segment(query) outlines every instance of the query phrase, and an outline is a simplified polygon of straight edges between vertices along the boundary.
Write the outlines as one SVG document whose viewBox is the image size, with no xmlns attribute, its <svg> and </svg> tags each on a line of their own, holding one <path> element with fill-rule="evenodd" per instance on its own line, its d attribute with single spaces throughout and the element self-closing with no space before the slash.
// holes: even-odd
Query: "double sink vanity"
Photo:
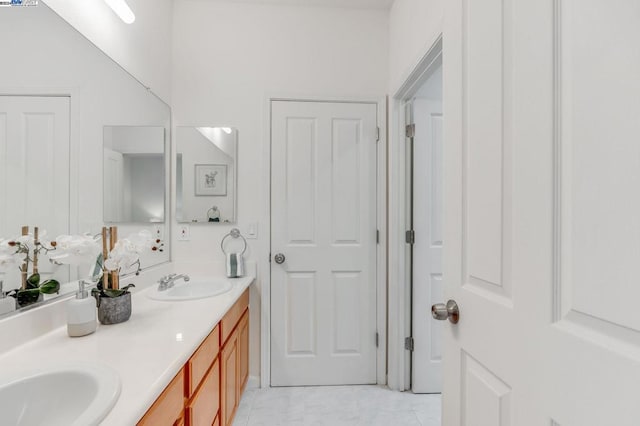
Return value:
<svg viewBox="0 0 640 426">
<path fill-rule="evenodd" d="M 70 339 L 54 303 L 41 307 L 41 312 L 25 313 L 23 318 L 15 317 L 14 321 L 30 321 L 26 316 L 32 314 L 59 322 L 49 331 L 0 355 L 2 365 L 20 366 L 0 379 L 0 409 L 7 424 L 34 425 L 38 424 L 57 425 L 230 425 L 248 378 L 249 334 L 249 288 L 254 279 L 254 274 L 234 279 L 195 277 L 187 283 L 180 281 L 166 291 L 160 291 L 152 272 L 136 278 L 139 290 L 133 294 L 133 313 L 129 321 L 118 325 L 100 326 L 94 335 Z M 196 284 L 189 297 L 185 295 L 190 284 Z M 164 300 L 157 299 L 162 292 Z"/>
<path fill-rule="evenodd" d="M 190 126 L 173 126 L 171 107 L 99 49 L 59 15 L 55 2 L 41 1 L 37 7 L 0 7 L 0 37 L 22 41 L 5 46 L 0 80 L 0 116 L 4 117 L 0 134 L 0 172 L 1 204 L 8 207 L 0 210 L 0 240 L 14 241 L 22 230 L 37 227 L 50 238 L 75 234 L 97 235 L 104 226 L 117 226 L 121 236 L 148 231 L 161 249 L 140 255 L 141 276 L 135 276 L 136 263 L 121 271 L 120 279 L 136 286 L 132 294 L 132 317 L 125 323 L 99 327 L 93 335 L 70 339 L 66 330 L 65 303 L 87 275 L 90 264 L 53 264 L 43 254 L 38 273 L 42 280 L 58 280 L 61 289 L 15 311 L 15 304 L 5 303 L 0 315 L 0 423 L 15 425 L 126 425 L 145 424 L 230 425 L 248 375 L 248 289 L 256 276 L 255 267 L 242 278 L 225 279 L 224 255 L 217 244 L 197 250 L 182 242 L 174 245 L 178 233 L 170 224 L 181 223 L 214 239 L 225 234 L 237 218 L 238 130 L 230 127 L 206 127 L 214 123 L 189 122 L 184 116 L 176 121 Z M 26 286 L 18 267 L 0 271 L 5 293 Z M 160 291 L 158 281 L 174 272 L 193 274 L 188 284 L 180 280 Z M 172 263 L 172 256 L 193 262 L 193 268 Z M 227 248 L 237 255 L 238 241 L 230 241 Z"/>
</svg>

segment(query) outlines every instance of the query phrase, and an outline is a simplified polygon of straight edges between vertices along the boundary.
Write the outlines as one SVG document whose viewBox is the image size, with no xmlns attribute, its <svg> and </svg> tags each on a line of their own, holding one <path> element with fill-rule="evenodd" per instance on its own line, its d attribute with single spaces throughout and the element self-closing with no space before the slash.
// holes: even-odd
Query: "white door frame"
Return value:
<svg viewBox="0 0 640 426">
<path fill-rule="evenodd" d="M 404 103 L 409 100 L 429 77 L 441 62 L 443 45 L 443 37 L 441 32 L 436 35 L 430 46 L 404 82 L 394 94 L 390 106 L 390 133 L 394 135 L 389 145 L 389 238 L 389 260 L 388 353 L 388 384 L 391 389 L 403 391 L 410 389 L 411 377 L 411 353 L 404 349 L 405 338 L 410 336 L 411 324 L 410 276 L 411 260 L 409 256 L 409 247 L 405 241 L 409 198 L 405 165 L 407 156 L 405 140 L 405 112 Z"/>
<path fill-rule="evenodd" d="M 377 108 L 377 125 L 380 130 L 380 137 L 377 146 L 377 191 L 377 228 L 380 232 L 376 253 L 376 289 L 377 297 L 376 316 L 379 344 L 377 349 L 376 374 L 378 384 L 387 384 L 387 339 L 387 101 L 386 97 L 376 96 L 352 97 L 273 94 L 265 97 L 263 120 L 264 137 L 263 150 L 263 191 L 265 195 L 263 217 L 266 218 L 264 228 L 269 238 L 265 239 L 264 253 L 269 253 L 271 245 L 271 102 L 276 101 L 358 103 L 376 104 Z M 261 277 L 260 368 L 260 387 L 265 388 L 270 386 L 271 380 L 270 361 L 271 317 L 270 312 L 271 290 L 270 260 L 266 257 L 257 261 Z"/>
</svg>

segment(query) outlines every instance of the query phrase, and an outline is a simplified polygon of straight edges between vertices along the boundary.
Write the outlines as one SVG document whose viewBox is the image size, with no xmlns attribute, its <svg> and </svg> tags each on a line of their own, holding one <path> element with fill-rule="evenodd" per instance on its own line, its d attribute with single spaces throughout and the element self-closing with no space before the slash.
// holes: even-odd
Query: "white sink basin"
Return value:
<svg viewBox="0 0 640 426">
<path fill-rule="evenodd" d="M 99 424 L 114 406 L 120 393 L 120 379 L 116 372 L 104 366 L 92 364 L 60 366 L 35 370 L 0 378 L 0 414 L 2 424 L 21 426 L 42 425 L 52 426 L 63 425 L 67 426 L 72 425 L 83 426 Z"/>
<path fill-rule="evenodd" d="M 164 291 L 160 291 L 153 289 L 148 293 L 148 297 L 155 300 L 166 301 L 174 301 L 191 300 L 212 297 L 226 293 L 232 288 L 232 284 L 228 279 L 197 278 L 192 279 L 188 282 L 181 281 L 177 282 L 174 286 Z"/>
</svg>

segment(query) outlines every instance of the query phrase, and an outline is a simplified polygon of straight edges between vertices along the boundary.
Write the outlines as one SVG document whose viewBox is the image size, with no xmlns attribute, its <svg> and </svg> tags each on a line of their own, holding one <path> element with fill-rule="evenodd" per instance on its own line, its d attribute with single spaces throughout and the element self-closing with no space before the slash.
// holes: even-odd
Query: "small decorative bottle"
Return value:
<svg viewBox="0 0 640 426">
<path fill-rule="evenodd" d="M 0 315 L 2 315 L 16 310 L 16 299 L 12 297 L 7 297 L 3 289 L 3 281 L 0 281 Z"/>
<path fill-rule="evenodd" d="M 69 337 L 79 337 L 94 333 L 97 327 L 96 312 L 96 303 L 93 297 L 90 298 L 88 293 L 85 289 L 85 281 L 79 280 L 79 288 L 75 298 L 68 301 L 66 306 L 67 310 L 67 329 Z"/>
</svg>

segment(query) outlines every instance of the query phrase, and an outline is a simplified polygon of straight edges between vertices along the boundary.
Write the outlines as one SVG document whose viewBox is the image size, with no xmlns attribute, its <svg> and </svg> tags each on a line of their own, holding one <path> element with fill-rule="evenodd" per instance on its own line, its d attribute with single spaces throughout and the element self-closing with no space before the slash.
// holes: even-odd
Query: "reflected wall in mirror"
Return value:
<svg viewBox="0 0 640 426">
<path fill-rule="evenodd" d="M 176 132 L 177 147 L 176 170 L 176 218 L 179 223 L 236 223 L 237 176 L 237 145 L 238 133 L 236 129 L 225 127 L 177 127 Z"/>
<path fill-rule="evenodd" d="M 104 163 L 103 174 L 104 188 L 103 199 L 104 221 L 108 223 L 164 223 L 165 204 L 165 127 L 117 126 L 104 126 Z"/>
<path fill-rule="evenodd" d="M 20 235 L 22 226 L 37 227 L 51 239 L 62 234 L 98 233 L 104 224 L 103 191 L 104 134 L 106 125 L 114 129 L 146 129 L 157 134 L 158 139 L 169 140 L 170 124 L 170 108 L 150 91 L 79 33 L 41 1 L 37 7 L 23 8 L 0 8 L 0 37 L 5 40 L 21 40 L 3 45 L 0 72 L 0 238 L 13 239 Z M 165 239 L 165 251 L 141 258 L 143 269 L 169 260 L 170 253 L 166 215 L 168 210 L 169 158 L 165 155 L 163 170 L 153 178 L 164 183 L 156 186 L 156 201 L 162 191 L 162 201 L 155 202 L 148 216 L 132 212 L 130 217 L 122 215 L 124 222 L 118 224 L 120 237 L 125 237 L 144 228 Z M 56 278 L 62 283 L 60 294 L 68 294 L 78 289 L 74 280 L 88 278 L 91 265 L 53 266 L 44 255 L 40 262 L 41 279 Z M 5 291 L 21 287 L 20 274 L 14 268 L 0 275 Z M 160 147 L 150 153 L 159 155 L 165 144 Z"/>
</svg>

